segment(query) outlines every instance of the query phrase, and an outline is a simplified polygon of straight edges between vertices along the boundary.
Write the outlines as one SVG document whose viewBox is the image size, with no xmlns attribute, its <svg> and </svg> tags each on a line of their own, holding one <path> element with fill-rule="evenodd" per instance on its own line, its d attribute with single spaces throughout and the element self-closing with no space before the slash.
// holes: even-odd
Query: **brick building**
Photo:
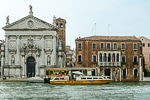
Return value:
<svg viewBox="0 0 150 100">
<path fill-rule="evenodd" d="M 104 75 L 109 76 L 115 81 L 138 81 L 142 79 L 142 71 L 141 60 L 142 52 L 141 43 L 140 39 L 139 39 L 134 36 L 91 36 L 89 37 L 82 38 L 78 38 L 75 40 L 76 44 L 76 67 L 96 68 L 97 70 L 98 75 Z"/>
<path fill-rule="evenodd" d="M 139 39 L 140 39 L 142 43 L 142 47 L 143 55 L 145 63 L 145 68 L 148 70 L 150 70 L 150 39 L 147 38 L 143 36 L 139 37 Z"/>
</svg>

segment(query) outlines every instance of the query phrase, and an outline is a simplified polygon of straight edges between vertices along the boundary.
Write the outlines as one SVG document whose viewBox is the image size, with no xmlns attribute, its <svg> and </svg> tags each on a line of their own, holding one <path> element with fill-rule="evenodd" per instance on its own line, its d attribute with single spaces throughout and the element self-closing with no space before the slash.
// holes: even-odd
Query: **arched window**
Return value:
<svg viewBox="0 0 150 100">
<path fill-rule="evenodd" d="M 109 52 L 108 57 L 108 62 L 111 62 L 111 54 Z"/>
<path fill-rule="evenodd" d="M 102 62 L 102 53 L 99 53 L 99 62 Z"/>
<path fill-rule="evenodd" d="M 119 62 L 119 53 L 117 53 L 117 62 Z"/>
<path fill-rule="evenodd" d="M 105 52 L 104 54 L 103 61 L 106 62 L 107 61 L 107 57 Z"/>
</svg>

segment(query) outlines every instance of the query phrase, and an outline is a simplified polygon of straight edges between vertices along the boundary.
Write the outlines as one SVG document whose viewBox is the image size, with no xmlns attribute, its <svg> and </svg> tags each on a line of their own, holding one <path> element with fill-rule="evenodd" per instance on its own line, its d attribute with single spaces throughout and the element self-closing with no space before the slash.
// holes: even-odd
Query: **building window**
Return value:
<svg viewBox="0 0 150 100">
<path fill-rule="evenodd" d="M 106 62 L 107 61 L 107 57 L 105 52 L 104 54 L 103 61 Z"/>
<path fill-rule="evenodd" d="M 101 43 L 100 45 L 100 49 L 103 50 L 104 48 L 104 43 Z"/>
<path fill-rule="evenodd" d="M 1 60 L 0 62 L 0 68 L 1 66 Z"/>
<path fill-rule="evenodd" d="M 119 53 L 117 53 L 116 61 L 119 62 Z"/>
<path fill-rule="evenodd" d="M 125 50 L 126 46 L 125 43 L 122 43 L 121 46 L 121 50 Z"/>
<path fill-rule="evenodd" d="M 62 22 L 60 25 L 60 27 L 64 27 Z"/>
<path fill-rule="evenodd" d="M 94 55 L 92 55 L 92 62 L 95 63 L 96 63 L 96 56 Z"/>
<path fill-rule="evenodd" d="M 94 42 L 92 45 L 92 49 L 95 50 L 96 50 L 96 44 Z"/>
<path fill-rule="evenodd" d="M 117 43 L 114 43 L 114 45 L 113 49 L 116 50 L 117 50 Z"/>
<path fill-rule="evenodd" d="M 148 47 L 150 47 L 150 43 L 148 43 Z"/>
<path fill-rule="evenodd" d="M 107 50 L 110 50 L 111 46 L 110 48 L 110 43 L 107 43 Z"/>
<path fill-rule="evenodd" d="M 123 69 L 123 78 L 127 78 L 126 77 L 127 72 L 126 69 Z"/>
<path fill-rule="evenodd" d="M 78 43 L 78 50 L 82 50 L 82 44 L 80 43 Z"/>
<path fill-rule="evenodd" d="M 111 62 L 111 54 L 109 52 L 108 57 L 108 62 Z"/>
<path fill-rule="evenodd" d="M 133 61 L 134 63 L 138 63 L 138 57 L 137 56 L 133 56 Z"/>
<path fill-rule="evenodd" d="M 134 78 L 137 78 L 138 76 L 138 70 L 136 69 L 134 69 Z"/>
<path fill-rule="evenodd" d="M 126 57 L 124 56 L 122 56 L 122 63 L 126 63 Z"/>
<path fill-rule="evenodd" d="M 134 43 L 133 46 L 133 50 L 137 50 L 138 48 L 137 44 Z"/>
<path fill-rule="evenodd" d="M 145 43 L 142 43 L 142 47 L 145 47 Z"/>
<path fill-rule="evenodd" d="M 102 53 L 99 53 L 99 62 L 102 62 Z"/>
<path fill-rule="evenodd" d="M 81 63 L 82 61 L 82 56 L 80 55 L 78 55 L 78 63 Z"/>
</svg>

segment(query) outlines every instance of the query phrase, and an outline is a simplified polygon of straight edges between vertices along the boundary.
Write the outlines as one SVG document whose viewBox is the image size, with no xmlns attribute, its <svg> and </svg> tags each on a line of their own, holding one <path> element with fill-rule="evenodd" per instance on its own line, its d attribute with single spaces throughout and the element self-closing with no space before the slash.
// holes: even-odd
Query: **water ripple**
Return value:
<svg viewBox="0 0 150 100">
<path fill-rule="evenodd" d="M 1 82 L 0 85 L 0 100 L 146 100 L 150 98 L 150 82 L 123 82 L 115 82 L 110 84 L 102 85 L 77 85 L 73 86 L 69 85 L 54 85 L 39 83 L 30 83 L 20 82 L 22 83 L 16 82 Z"/>
</svg>

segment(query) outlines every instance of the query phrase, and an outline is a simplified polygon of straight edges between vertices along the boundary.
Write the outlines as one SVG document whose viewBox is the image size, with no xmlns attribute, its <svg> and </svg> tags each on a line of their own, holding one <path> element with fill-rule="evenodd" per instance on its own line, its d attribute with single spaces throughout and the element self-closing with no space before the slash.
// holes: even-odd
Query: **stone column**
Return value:
<svg viewBox="0 0 150 100">
<path fill-rule="evenodd" d="M 56 42 L 56 36 L 54 34 L 53 39 L 53 48 L 52 59 L 53 57 L 52 62 L 53 62 L 52 65 L 56 64 L 55 65 L 57 64 L 56 59 L 56 47 L 58 46 Z"/>
<path fill-rule="evenodd" d="M 24 58 L 24 62 L 23 66 L 24 64 L 24 69 L 25 77 L 27 77 L 28 76 L 26 72 L 27 68 L 27 62 L 25 60 L 25 56 Z"/>
<path fill-rule="evenodd" d="M 1 75 L 4 75 L 3 69 L 4 61 L 4 45 L 2 43 L 1 47 L 1 51 L 2 49 L 1 54 Z"/>
<path fill-rule="evenodd" d="M 21 64 L 22 68 L 22 76 L 25 77 L 25 65 L 24 67 L 25 62 L 24 59 L 25 55 L 23 53 L 22 56 Z"/>
<path fill-rule="evenodd" d="M 35 71 L 36 69 L 35 73 L 36 71 L 35 75 L 38 76 L 39 74 L 39 55 L 37 53 L 36 58 L 36 68 Z"/>
<path fill-rule="evenodd" d="M 41 65 L 44 65 L 45 63 L 45 57 L 44 54 L 45 56 L 44 51 L 45 46 L 44 43 L 45 45 L 44 40 L 44 35 L 42 35 L 41 41 L 40 45 L 41 43 Z"/>
<path fill-rule="evenodd" d="M 142 55 L 139 59 L 139 81 L 142 81 L 143 77 L 142 79 L 143 75 L 142 68 L 143 67 L 143 63 L 142 60 L 143 62 Z"/>
<path fill-rule="evenodd" d="M 9 36 L 5 35 L 5 65 L 9 65 L 9 59 L 8 55 L 9 57 L 8 52 L 8 44 L 9 40 L 8 42 L 8 37 Z"/>
<path fill-rule="evenodd" d="M 20 36 L 19 35 L 15 36 L 17 37 L 17 51 L 16 55 L 17 55 L 16 61 L 16 65 L 20 65 L 20 49 L 19 51 L 20 47 Z"/>
<path fill-rule="evenodd" d="M 113 70 L 114 69 L 110 68 L 110 76 L 112 80 L 113 78 Z"/>
</svg>

